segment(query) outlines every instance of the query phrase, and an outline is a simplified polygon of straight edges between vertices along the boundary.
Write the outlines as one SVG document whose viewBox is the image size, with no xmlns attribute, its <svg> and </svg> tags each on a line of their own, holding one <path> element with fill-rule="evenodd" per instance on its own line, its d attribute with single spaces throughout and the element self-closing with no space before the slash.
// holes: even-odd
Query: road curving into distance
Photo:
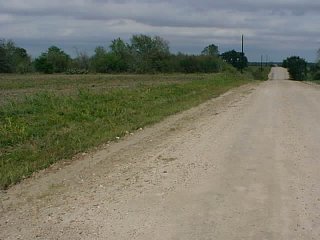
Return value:
<svg viewBox="0 0 320 240">
<path fill-rule="evenodd" d="M 247 85 L 231 91 L 224 95 L 183 113 L 170 117 L 161 123 L 138 132 L 117 143 L 111 144 L 96 152 L 88 154 L 60 169 L 51 169 L 10 189 L 7 193 L 1 193 L 0 222 L 0 239 L 108 239 L 112 240 L 139 239 L 144 240 L 177 239 L 208 239 L 227 240 L 244 239 L 305 240 L 320 239 L 320 87 L 287 80 L 288 74 L 284 68 L 273 68 L 268 81 L 258 85 Z"/>
</svg>

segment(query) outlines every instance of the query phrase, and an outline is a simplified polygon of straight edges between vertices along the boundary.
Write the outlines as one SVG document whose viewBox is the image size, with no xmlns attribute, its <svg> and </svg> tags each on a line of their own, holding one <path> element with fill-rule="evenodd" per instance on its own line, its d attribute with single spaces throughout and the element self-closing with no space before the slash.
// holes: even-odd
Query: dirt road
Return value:
<svg viewBox="0 0 320 240">
<path fill-rule="evenodd" d="M 74 161 L 39 174 L 33 179 L 29 179 L 11 189 L 6 193 L 1 193 L 0 232 L 0 239 L 109 239 L 113 240 L 138 239 L 144 240 L 177 239 L 219 239 L 223 240 L 244 239 L 304 240 L 320 239 L 320 104 L 320 87 L 303 83 L 283 80 L 288 74 L 283 68 L 274 68 L 269 76 L 273 79 L 258 85 L 244 86 L 198 107 L 169 118 L 161 123 L 138 132 L 117 143 L 111 144 L 96 152 L 87 154 Z"/>
</svg>

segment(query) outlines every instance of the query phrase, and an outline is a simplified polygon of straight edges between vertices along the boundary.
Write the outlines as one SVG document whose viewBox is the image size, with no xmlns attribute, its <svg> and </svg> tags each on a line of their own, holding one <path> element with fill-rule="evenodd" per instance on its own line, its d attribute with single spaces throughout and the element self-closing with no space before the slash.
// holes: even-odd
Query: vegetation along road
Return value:
<svg viewBox="0 0 320 240">
<path fill-rule="evenodd" d="M 320 239 L 320 167 L 319 163 L 320 121 L 320 90 L 319 86 L 293 81 L 283 80 L 289 76 L 284 68 L 273 68 L 270 76 L 271 80 L 258 84 L 243 85 L 199 106 L 170 117 L 159 123 L 91 154 L 86 154 L 83 158 L 59 169 L 51 169 L 47 174 L 38 174 L 35 178 L 26 180 L 1 194 L 0 239 L 169 239 L 266 239 L 283 240 Z"/>
</svg>

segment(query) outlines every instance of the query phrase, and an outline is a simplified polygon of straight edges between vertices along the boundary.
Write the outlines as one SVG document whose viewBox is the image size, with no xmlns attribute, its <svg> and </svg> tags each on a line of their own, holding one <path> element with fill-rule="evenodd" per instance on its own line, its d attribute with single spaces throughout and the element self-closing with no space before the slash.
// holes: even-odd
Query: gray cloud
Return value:
<svg viewBox="0 0 320 240">
<path fill-rule="evenodd" d="M 0 38 L 10 38 L 28 49 L 34 54 L 38 54 L 51 44 L 56 44 L 71 51 L 73 46 L 80 47 L 92 52 L 95 45 L 107 45 L 113 38 L 120 37 L 128 40 L 132 34 L 141 33 L 161 36 L 170 41 L 172 51 L 184 51 L 197 54 L 206 44 L 217 43 L 223 51 L 233 48 L 239 49 L 239 40 L 242 33 L 246 36 L 246 47 L 249 58 L 254 61 L 260 59 L 260 54 L 272 54 L 274 60 L 280 60 L 289 53 L 299 54 L 310 60 L 314 60 L 316 49 L 320 47 L 320 35 L 317 25 L 320 19 L 320 3 L 313 0 L 271 0 L 267 1 L 253 0 L 170 0 L 159 1 L 151 0 L 119 0 L 115 1 L 91 0 L 71 0 L 67 1 L 57 0 L 53 1 L 43 0 L 13 0 L 9 1 L 0 0 Z"/>
</svg>

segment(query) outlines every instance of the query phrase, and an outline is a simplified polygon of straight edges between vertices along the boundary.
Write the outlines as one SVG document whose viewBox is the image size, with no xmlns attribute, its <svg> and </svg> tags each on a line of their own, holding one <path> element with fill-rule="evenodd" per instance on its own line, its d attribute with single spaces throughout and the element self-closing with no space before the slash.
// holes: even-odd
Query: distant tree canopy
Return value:
<svg viewBox="0 0 320 240">
<path fill-rule="evenodd" d="M 219 53 L 218 46 L 214 45 L 216 44 L 212 44 L 204 48 L 202 52 L 201 53 L 202 55 L 211 56 L 219 56 Z"/>
<path fill-rule="evenodd" d="M 212 44 L 205 47 L 201 53 L 197 55 L 184 54 L 182 53 L 174 54 L 170 52 L 169 43 L 159 36 L 151 36 L 141 34 L 135 35 L 127 42 L 120 38 L 114 39 L 108 47 L 100 46 L 96 47 L 92 56 L 88 56 L 85 52 L 79 51 L 75 47 L 76 57 L 72 58 L 60 48 L 56 46 L 51 46 L 32 62 L 25 49 L 17 47 L 12 41 L 0 40 L 0 72 L 25 72 L 34 70 L 38 72 L 50 74 L 55 73 L 80 74 L 93 73 L 169 73 L 173 72 L 190 73 L 214 73 L 222 71 L 226 69 L 234 70 L 233 66 L 240 70 L 242 66 L 247 66 L 247 58 L 234 50 L 219 55 L 218 45 Z"/>
<path fill-rule="evenodd" d="M 240 52 L 234 51 L 236 50 L 230 50 L 232 51 L 228 51 L 222 54 L 221 55 L 222 59 L 226 61 L 226 62 L 230 64 L 234 67 L 239 70 L 248 67 L 248 61 L 247 57 Z"/>
<path fill-rule="evenodd" d="M 167 63 L 170 57 L 169 46 L 167 42 L 158 36 L 152 37 L 145 35 L 134 35 L 131 39 L 129 44 L 126 43 L 120 38 L 113 40 L 109 47 L 110 51 L 102 47 L 97 47 L 92 58 L 92 67 L 95 72 L 134 72 L 138 73 L 153 72 L 162 72 L 166 71 Z"/>
<path fill-rule="evenodd" d="M 135 72 L 160 72 L 165 71 L 166 67 L 167 60 L 169 60 L 170 56 L 169 45 L 167 41 L 158 36 L 152 37 L 145 35 L 134 35 L 130 41 L 131 43 L 130 48 L 132 56 L 134 63 L 132 67 Z"/>
<path fill-rule="evenodd" d="M 305 80 L 307 77 L 307 63 L 304 59 L 299 57 L 300 56 L 293 56 L 288 58 L 283 61 L 282 66 L 285 68 L 287 68 L 291 78 L 294 80 Z"/>
<path fill-rule="evenodd" d="M 23 73 L 31 71 L 31 59 L 27 52 L 24 48 L 17 47 L 13 41 L 0 40 L 0 73 Z"/>
<path fill-rule="evenodd" d="M 91 66 L 94 72 L 104 73 L 108 71 L 108 56 L 107 51 L 104 47 L 100 46 L 99 46 L 95 48 L 95 54 L 92 56 L 91 61 Z"/>
<path fill-rule="evenodd" d="M 77 47 L 76 49 L 75 47 L 76 51 L 76 58 L 74 59 L 72 64 L 73 68 L 80 70 L 84 70 L 88 71 L 90 66 L 90 58 L 86 52 L 82 51 L 78 51 Z"/>
<path fill-rule="evenodd" d="M 70 56 L 63 51 L 59 48 L 55 46 L 51 46 L 48 50 L 47 52 L 42 53 L 39 57 L 35 59 L 35 69 L 40 72 L 47 73 L 61 73 L 66 71 L 70 66 L 71 60 Z"/>
<path fill-rule="evenodd" d="M 219 72 L 225 64 L 218 56 L 218 48 L 213 44 L 205 48 L 202 55 L 190 55 L 179 53 L 176 55 L 170 53 L 168 42 L 158 36 L 153 37 L 145 35 L 134 35 L 130 40 L 130 44 L 126 43 L 120 38 L 113 40 L 108 50 L 103 47 L 97 47 L 94 54 L 91 59 L 91 65 L 92 71 L 104 73 L 121 72 L 147 73 L 168 72 L 182 72 L 186 73 L 205 72 Z"/>
<path fill-rule="evenodd" d="M 111 51 L 110 53 L 113 57 L 114 64 L 113 65 L 113 69 L 109 69 L 115 72 L 127 72 L 129 69 L 131 63 L 132 65 L 132 58 L 131 53 L 130 46 L 126 43 L 120 38 L 113 40 L 110 46 L 109 47 Z"/>
</svg>

